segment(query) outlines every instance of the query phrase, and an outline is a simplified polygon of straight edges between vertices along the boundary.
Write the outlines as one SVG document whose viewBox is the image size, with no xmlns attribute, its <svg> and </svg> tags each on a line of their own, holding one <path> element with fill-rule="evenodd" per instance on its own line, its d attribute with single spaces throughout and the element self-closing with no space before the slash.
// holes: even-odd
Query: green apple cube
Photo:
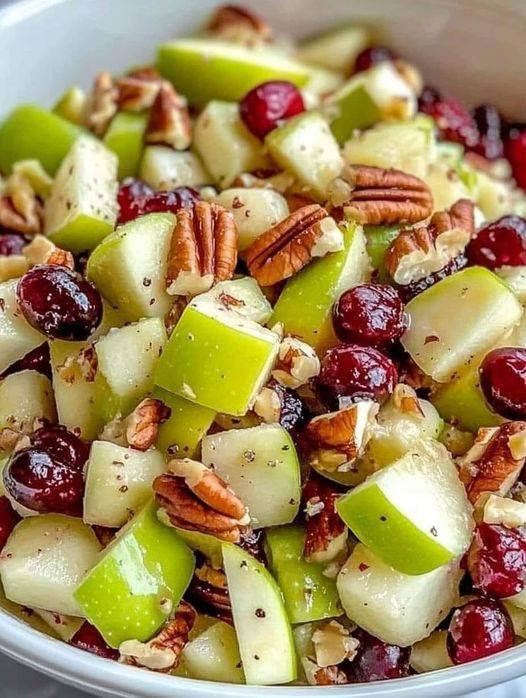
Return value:
<svg viewBox="0 0 526 698">
<path fill-rule="evenodd" d="M 319 100 L 328 94 L 333 92 L 341 87 L 345 79 L 341 73 L 319 67 L 310 66 L 309 69 L 309 81 L 302 91 L 304 102 L 308 103 L 311 98 L 313 104 L 318 104 Z"/>
<path fill-rule="evenodd" d="M 526 638 L 526 610 L 515 605 L 508 600 L 504 600 L 503 602 L 510 617 L 512 622 L 514 633 L 521 638 Z"/>
<path fill-rule="evenodd" d="M 18 278 L 0 283 L 0 374 L 12 364 L 25 356 L 29 352 L 42 344 L 46 338 L 39 332 L 29 325 L 19 309 L 16 293 Z"/>
<path fill-rule="evenodd" d="M 159 521 L 166 526 L 174 528 L 179 536 L 191 550 L 199 553 L 204 556 L 214 569 L 221 569 L 223 566 L 223 541 L 216 536 L 200 532 L 201 531 L 194 531 L 174 526 L 171 522 L 167 513 L 164 509 L 159 509 L 157 514 Z"/>
<path fill-rule="evenodd" d="M 69 151 L 75 141 L 82 131 L 75 125 L 53 113 L 33 105 L 21 105 L 13 110 L 0 126 L 0 170 L 5 174 L 9 174 L 14 164 L 20 160 L 31 159 L 38 159 L 49 175 L 54 175 L 63 159 Z"/>
<path fill-rule="evenodd" d="M 307 188 L 317 199 L 324 200 L 329 183 L 340 174 L 343 164 L 338 144 L 332 134 L 328 124 L 321 114 L 314 112 L 306 112 L 289 120 L 284 124 L 270 132 L 265 139 L 265 143 L 273 159 L 282 167 L 296 177 L 300 184 Z"/>
<path fill-rule="evenodd" d="M 217 621 L 194 638 L 185 645 L 181 658 L 189 677 L 202 680 L 241 684 L 245 683 L 237 639 L 234 627 L 222 621 Z"/>
<path fill-rule="evenodd" d="M 33 608 L 34 613 L 43 620 L 56 635 L 62 640 L 66 642 L 69 642 L 85 621 L 80 618 L 57 613 L 37 608 Z"/>
<path fill-rule="evenodd" d="M 120 310 L 127 320 L 135 321 L 145 317 L 165 316 L 172 304 L 172 300 L 166 291 L 166 279 L 167 261 L 171 238 L 176 221 L 175 216 L 170 213 L 152 213 L 140 217 L 120 227 L 106 238 L 93 252 L 88 260 L 87 271 L 88 277 L 111 304 Z"/>
<path fill-rule="evenodd" d="M 53 108 L 53 112 L 62 118 L 76 125 L 82 125 L 87 98 L 85 92 L 77 86 L 71 86 L 66 91 L 58 101 Z"/>
<path fill-rule="evenodd" d="M 194 131 L 193 146 L 216 183 L 222 188 L 228 187 L 238 175 L 269 166 L 269 161 L 265 153 L 261 142 L 252 134 L 248 130 L 239 116 L 239 105 L 235 103 L 218 101 L 213 101 L 208 103 L 196 120 Z"/>
<path fill-rule="evenodd" d="M 410 319 L 410 326 L 401 339 L 404 347 L 418 366 L 428 375 L 438 382 L 447 382 L 460 373 L 467 370 L 475 357 L 489 350 L 520 321 L 523 309 L 513 294 L 495 274 L 482 267 L 470 267 L 444 279 L 417 296 L 406 305 L 406 311 Z"/>
<path fill-rule="evenodd" d="M 237 546 L 223 545 L 224 568 L 226 573 L 234 624 L 239 644 L 239 648 L 247 684 L 267 685 L 288 683 L 296 679 L 297 669 L 294 643 L 291 628 L 280 590 L 272 576 L 260 562 Z"/>
<path fill-rule="evenodd" d="M 151 397 L 161 400 L 171 410 L 171 414 L 167 421 L 159 426 L 158 435 L 156 443 L 157 448 L 164 454 L 171 457 L 194 457 L 197 453 L 200 442 L 212 424 L 216 415 L 215 411 L 197 404 L 156 386 Z"/>
<path fill-rule="evenodd" d="M 520 302 L 524 305 L 526 304 L 526 266 L 521 266 L 517 267 L 503 267 L 495 271 L 499 276 L 515 295 Z"/>
<path fill-rule="evenodd" d="M 385 562 L 401 572 L 411 575 L 424 574 L 462 555 L 469 546 L 473 527 L 472 509 L 454 463 L 447 449 L 436 441 L 422 439 L 419 445 L 393 463 L 372 474 L 361 484 L 339 499 L 336 506 L 338 513 L 357 538 L 367 546 Z"/>
<path fill-rule="evenodd" d="M 447 616 L 458 597 L 458 586 L 463 573 L 458 570 L 458 564 L 444 565 L 432 571 L 414 576 L 395 570 L 362 544 L 358 544 L 337 577 L 337 585 L 342 605 L 348 618 L 382 641 L 401 646 L 409 646 L 429 635 L 434 628 Z"/>
<path fill-rule="evenodd" d="M 370 275 L 369 260 L 366 249 L 366 243 L 362 227 L 352 223 L 344 226 L 344 250 L 332 254 L 313 262 L 287 282 L 275 306 L 269 325 L 283 323 L 285 333 L 295 336 L 313 346 L 319 354 L 337 342 L 332 325 L 332 309 L 334 304 L 345 290 L 368 280 Z"/>
<path fill-rule="evenodd" d="M 157 145 L 150 145 L 145 147 L 140 167 L 140 178 L 156 190 L 168 190 L 182 186 L 198 187 L 212 183 L 212 178 L 205 170 L 200 158 L 190 151 L 175 151 L 167 146 Z"/>
<path fill-rule="evenodd" d="M 75 598 L 86 617 L 101 633 L 110 646 L 116 648 L 126 640 L 135 639 L 143 642 L 151 638 L 178 605 L 193 575 L 195 561 L 192 553 L 173 529 L 166 527 L 157 520 L 155 504 L 149 503 L 121 530 L 118 537 L 105 549 L 101 558 L 76 589 Z"/>
<path fill-rule="evenodd" d="M 454 666 L 448 652 L 447 645 L 448 630 L 436 630 L 429 636 L 418 642 L 411 648 L 410 661 L 411 668 L 418 673 L 424 673 Z"/>
<path fill-rule="evenodd" d="M 198 404 L 216 411 L 239 416 L 244 415 L 251 407 L 257 395 L 269 376 L 279 348 L 279 336 L 211 299 L 197 297 L 186 308 L 168 341 L 155 370 L 155 381 L 156 385 Z"/>
<path fill-rule="evenodd" d="M 143 137 L 147 118 L 145 114 L 126 112 L 119 112 L 112 120 L 104 136 L 103 143 L 118 157 L 118 179 L 121 180 L 127 177 L 136 177 L 138 173 L 143 151 Z"/>
<path fill-rule="evenodd" d="M 104 145 L 90 136 L 84 136 L 77 139 L 60 166 L 52 186 L 51 192 L 45 207 L 45 232 L 57 245 L 77 253 L 93 248 L 113 230 L 117 215 L 117 158 Z"/>
<path fill-rule="evenodd" d="M 305 66 L 271 49 L 253 49 L 222 41 L 197 39 L 179 39 L 159 46 L 157 66 L 163 77 L 171 81 L 177 91 L 184 95 L 191 104 L 202 104 L 215 99 L 237 102 L 253 87 L 270 80 L 284 80 L 292 82 L 300 87 L 307 83 L 309 72 Z"/>
<path fill-rule="evenodd" d="M 390 280 L 384 264 L 385 255 L 392 242 L 400 234 L 400 228 L 389 226 L 368 226 L 364 227 L 367 242 L 366 244 L 368 253 L 372 267 L 377 273 L 379 280 L 386 281 Z"/>
<path fill-rule="evenodd" d="M 83 577 L 96 563 L 101 546 L 91 528 L 78 519 L 61 515 L 45 514 L 23 519 L 15 528 L 3 549 L 0 561 L 0 575 L 6 596 L 10 600 L 24 606 L 41 608 L 49 611 L 75 616 L 84 615 L 74 597 L 74 590 Z"/>
<path fill-rule="evenodd" d="M 166 470 L 165 460 L 159 450 L 153 449 L 144 452 L 103 441 L 94 441 L 91 446 L 89 459 L 86 468 L 86 484 L 84 497 L 83 520 L 87 523 L 112 528 L 119 528 L 127 522 L 129 518 L 143 506 L 151 496 L 153 480 Z"/>
<path fill-rule="evenodd" d="M 0 429 L 7 428 L 19 429 L 25 432 L 32 431 L 34 420 L 43 420 L 53 423 L 56 418 L 55 403 L 53 395 L 53 388 L 50 379 L 35 370 L 24 370 L 5 377 L 0 383 Z"/>
<path fill-rule="evenodd" d="M 202 442 L 202 461 L 227 482 L 248 508 L 253 527 L 260 528 L 290 523 L 294 520 L 299 510 L 301 495 L 300 466 L 294 443 L 286 430 L 278 424 L 266 424 L 246 429 L 235 429 L 205 436 Z"/>
<path fill-rule="evenodd" d="M 370 44 L 370 37 L 369 32 L 365 27 L 357 26 L 345 26 L 336 28 L 322 34 L 309 38 L 301 43 L 296 54 L 297 59 L 306 63 L 316 65 L 326 69 L 348 74 L 352 70 L 357 55 Z"/>
<path fill-rule="evenodd" d="M 264 295 L 258 283 L 252 277 L 242 277 L 237 279 L 221 282 L 212 287 L 212 289 L 202 296 L 215 299 L 227 307 L 232 307 L 239 314 L 248 319 L 260 324 L 265 324 L 270 318 L 272 314 L 272 307 Z"/>
<path fill-rule="evenodd" d="M 232 211 L 238 232 L 238 250 L 244 251 L 263 233 L 287 217 L 289 213 L 289 208 L 285 197 L 274 189 L 260 188 L 239 188 L 235 187 L 224 191 L 214 198 L 215 202 Z"/>
<path fill-rule="evenodd" d="M 514 208 L 513 197 L 513 190 L 506 179 L 503 180 L 491 177 L 490 175 L 478 170 L 475 171 L 476 180 L 475 190 L 476 196 L 476 202 L 482 213 L 486 219 L 491 221 L 508 214 Z"/>
<path fill-rule="evenodd" d="M 434 211 L 442 211 L 447 210 L 460 199 L 468 199 L 472 198 L 468 189 L 456 170 L 449 164 L 443 161 L 439 161 L 431 164 L 427 173 L 423 178 L 431 190 L 433 197 Z"/>
<path fill-rule="evenodd" d="M 306 562 L 303 555 L 305 539 L 305 530 L 301 526 L 291 525 L 269 529 L 266 534 L 266 550 L 270 569 L 283 593 L 285 604 L 291 623 L 304 623 L 338 616 L 342 613 L 335 581 L 324 575 L 324 564 Z"/>
</svg>

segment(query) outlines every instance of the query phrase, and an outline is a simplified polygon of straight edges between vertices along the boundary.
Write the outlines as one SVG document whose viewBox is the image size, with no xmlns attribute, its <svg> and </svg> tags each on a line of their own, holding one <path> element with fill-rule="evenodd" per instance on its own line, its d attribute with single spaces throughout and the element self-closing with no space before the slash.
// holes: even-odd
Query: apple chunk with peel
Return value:
<svg viewBox="0 0 526 698">
<path fill-rule="evenodd" d="M 268 321 L 272 314 L 272 307 L 264 295 L 258 283 L 252 277 L 242 277 L 237 279 L 224 281 L 219 283 L 214 286 L 206 293 L 206 297 L 215 299 L 223 304 L 227 309 L 230 308 L 244 317 L 257 323 L 264 324 Z"/>
<path fill-rule="evenodd" d="M 336 28 L 308 38 L 300 44 L 296 54 L 298 59 L 307 63 L 319 66 L 326 69 L 346 73 L 353 68 L 355 60 L 359 53 L 370 45 L 371 41 L 369 32 L 365 27 L 352 25 Z"/>
<path fill-rule="evenodd" d="M 34 420 L 41 420 L 53 423 L 56 418 L 56 412 L 51 381 L 45 376 L 34 370 L 24 370 L 5 377 L 0 383 L 0 429 L 7 428 L 17 429 L 26 433 L 33 430 Z"/>
<path fill-rule="evenodd" d="M 195 561 L 192 553 L 173 529 L 164 526 L 157 520 L 155 503 L 149 503 L 120 531 L 118 537 L 107 547 L 98 563 L 94 566 L 75 591 L 75 598 L 87 618 L 99 631 L 110 646 L 116 648 L 124 641 L 132 639 L 146 641 L 153 635 L 177 607 L 193 575 Z"/>
<path fill-rule="evenodd" d="M 523 310 L 515 296 L 497 276 L 485 268 L 475 266 L 466 269 L 444 279 L 417 296 L 407 304 L 406 311 L 410 319 L 410 326 L 401 339 L 403 346 L 418 366 L 428 375 L 438 382 L 447 382 L 455 376 L 467 370 L 475 357 L 492 348 L 498 340 L 519 323 Z"/>
<path fill-rule="evenodd" d="M 240 684 L 245 683 L 237 638 L 234 628 L 226 622 L 215 621 L 187 643 L 181 655 L 182 663 L 187 672 L 189 677 L 204 680 Z"/>
<path fill-rule="evenodd" d="M 283 323 L 285 333 L 295 336 L 313 346 L 319 354 L 338 342 L 332 327 L 332 307 L 344 291 L 369 279 L 370 271 L 365 239 L 362 227 L 352 223 L 343 227 L 344 249 L 311 263 L 287 282 L 276 304 L 269 325 Z"/>
<path fill-rule="evenodd" d="M 297 669 L 293 637 L 280 589 L 273 578 L 264 566 L 253 557 L 238 547 L 231 545 L 223 545 L 224 570 L 226 574 L 235 628 L 239 644 L 239 648 L 247 684 L 270 685 L 288 683 L 296 679 Z"/>
<path fill-rule="evenodd" d="M 185 186 L 194 187 L 212 183 L 212 177 L 206 172 L 202 163 L 197 155 L 189 151 L 175 151 L 170 147 L 159 145 L 150 145 L 145 148 L 140 167 L 140 178 L 156 190 L 169 190 L 176 187 Z"/>
<path fill-rule="evenodd" d="M 17 525 L 4 547 L 0 561 L 0 574 L 4 590 L 7 598 L 24 606 L 41 608 L 53 612 L 76 616 L 84 615 L 74 597 L 75 589 L 84 576 L 96 563 L 101 546 L 91 528 L 78 519 L 56 514 L 45 514 L 39 516 L 26 518 Z"/>
<path fill-rule="evenodd" d="M 42 334 L 29 325 L 20 311 L 18 305 L 16 290 L 18 278 L 0 283 L 0 373 L 34 349 L 41 345 L 46 339 Z"/>
<path fill-rule="evenodd" d="M 155 383 L 166 390 L 216 411 L 238 416 L 244 415 L 250 408 L 269 375 L 279 348 L 279 336 L 205 296 L 195 298 L 185 310 L 168 341 L 155 370 Z"/>
<path fill-rule="evenodd" d="M 135 177 L 138 173 L 143 151 L 143 136 L 146 125 L 146 115 L 126 112 L 120 112 L 112 119 L 103 141 L 107 148 L 118 157 L 118 179 L 121 180 L 127 177 Z"/>
<path fill-rule="evenodd" d="M 338 513 L 360 541 L 364 543 L 385 562 L 401 572 L 411 575 L 424 574 L 462 555 L 469 546 L 473 527 L 472 509 L 454 463 L 447 449 L 436 441 L 424 440 L 394 463 L 383 468 L 367 478 L 363 483 L 339 499 L 336 506 Z"/>
<path fill-rule="evenodd" d="M 448 614 L 458 597 L 458 588 L 462 573 L 456 563 L 444 565 L 428 573 L 412 576 L 393 569 L 362 544 L 358 544 L 338 575 L 337 587 L 346 615 L 354 622 L 382 641 L 401 646 L 409 646 L 429 635 L 432 631 Z"/>
<path fill-rule="evenodd" d="M 227 482 L 247 507 L 254 527 L 259 528 L 290 523 L 297 515 L 301 498 L 300 467 L 294 443 L 286 430 L 277 424 L 265 424 L 260 426 L 244 429 L 235 429 L 205 436 L 202 442 L 202 461 Z"/>
</svg>

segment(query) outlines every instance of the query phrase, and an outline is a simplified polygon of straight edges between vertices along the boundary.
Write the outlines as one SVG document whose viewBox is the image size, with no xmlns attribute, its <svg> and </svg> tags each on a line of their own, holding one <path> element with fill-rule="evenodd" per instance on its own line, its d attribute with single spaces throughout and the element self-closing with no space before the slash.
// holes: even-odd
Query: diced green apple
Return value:
<svg viewBox="0 0 526 698">
<path fill-rule="evenodd" d="M 0 373 L 32 350 L 41 345 L 45 341 L 45 337 L 28 324 L 18 307 L 16 292 L 18 280 L 14 279 L 0 283 Z"/>
<path fill-rule="evenodd" d="M 309 38 L 301 43 L 296 54 L 298 60 L 330 70 L 338 71 L 347 75 L 352 69 L 357 55 L 370 44 L 369 33 L 366 28 L 359 26 L 346 26 L 341 28 L 337 28 L 316 36 Z"/>
<path fill-rule="evenodd" d="M 37 608 L 32 609 L 36 615 L 40 617 L 59 638 L 68 643 L 71 639 L 80 628 L 84 621 L 84 620 L 80 618 L 57 613 Z"/>
<path fill-rule="evenodd" d="M 87 523 L 112 528 L 119 528 L 148 501 L 151 495 L 153 480 L 164 472 L 166 468 L 165 460 L 160 452 L 153 448 L 144 452 L 103 441 L 94 441 L 91 446 L 89 459 L 86 468 L 86 484 L 84 497 L 83 520 Z"/>
<path fill-rule="evenodd" d="M 411 648 L 410 663 L 411 667 L 418 673 L 423 673 L 437 670 L 449 667 L 453 665 L 448 653 L 447 642 L 448 630 L 437 630 L 428 637 L 418 642 Z"/>
<path fill-rule="evenodd" d="M 74 590 L 83 577 L 95 564 L 101 547 L 93 531 L 79 519 L 56 514 L 44 514 L 23 519 L 15 528 L 3 549 L 0 561 L 0 574 L 4 590 L 8 599 L 22 605 L 74 616 L 84 616 L 74 597 Z"/>
<path fill-rule="evenodd" d="M 526 610 L 515 605 L 508 600 L 504 600 L 504 604 L 510 616 L 515 634 L 521 638 L 526 639 Z"/>
<path fill-rule="evenodd" d="M 93 252 L 88 260 L 87 271 L 88 277 L 111 304 L 121 310 L 127 320 L 134 321 L 146 317 L 164 316 L 170 309 L 172 301 L 166 291 L 166 272 L 168 252 L 172 233 L 176 220 L 172 213 L 153 213 L 138 218 L 120 227 L 106 238 Z"/>
<path fill-rule="evenodd" d="M 458 586 L 462 575 L 457 564 L 443 565 L 431 571 L 416 576 L 405 574 L 392 568 L 362 544 L 358 544 L 339 574 L 337 581 L 337 587 L 346 616 L 373 635 L 388 643 L 403 646 L 409 646 L 429 635 L 432 631 L 449 613 L 458 596 Z"/>
<path fill-rule="evenodd" d="M 305 532 L 301 526 L 291 525 L 269 529 L 266 534 L 266 550 L 270 569 L 283 593 L 285 604 L 291 623 L 304 623 L 338 616 L 342 613 L 335 581 L 325 576 L 323 564 L 307 562 L 303 555 Z"/>
<path fill-rule="evenodd" d="M 320 353 L 337 342 L 332 325 L 332 307 L 344 291 L 368 280 L 370 271 L 365 239 L 362 227 L 353 223 L 344 227 L 344 250 L 327 256 L 313 262 L 288 281 L 277 302 L 269 326 L 283 322 L 285 333 L 295 336 L 311 345 Z"/>
<path fill-rule="evenodd" d="M 166 620 L 172 611 L 176 609 L 192 577 L 195 563 L 193 555 L 174 530 L 163 525 L 157 520 L 155 504 L 146 505 L 120 532 L 118 537 L 105 549 L 102 557 L 76 589 L 75 598 L 87 618 L 101 633 L 110 646 L 117 647 L 126 640 L 135 639 L 141 641 L 147 641 Z"/>
<path fill-rule="evenodd" d="M 222 621 L 216 621 L 184 646 L 182 660 L 190 677 L 203 680 L 240 684 L 244 683 L 244 676 L 236 634 L 232 626 Z"/>
<path fill-rule="evenodd" d="M 447 162 L 441 161 L 430 164 L 428 172 L 423 178 L 431 190 L 433 197 L 434 211 L 442 211 L 447 210 L 460 199 L 467 199 L 471 198 L 469 190 L 458 174 L 455 168 L 452 168 Z"/>
<path fill-rule="evenodd" d="M 421 575 L 441 566 L 462 555 L 470 544 L 473 522 L 470 505 L 453 460 L 445 447 L 431 440 L 422 440 L 420 444 L 398 460 L 368 477 L 366 481 L 340 498 L 337 503 L 337 512 L 355 535 L 387 564 L 408 575 Z"/>
<path fill-rule="evenodd" d="M 254 527 L 259 528 L 284 524 L 292 522 L 298 513 L 301 496 L 300 467 L 294 443 L 286 430 L 277 424 L 266 424 L 246 429 L 235 429 L 205 436 L 202 442 L 202 462 L 213 468 L 216 473 L 228 483 L 247 507 Z"/>
<path fill-rule="evenodd" d="M 108 149 L 115 153 L 118 159 L 118 179 L 121 180 L 127 177 L 135 177 L 138 173 L 143 151 L 143 136 L 146 124 L 146 115 L 128 112 L 119 112 L 112 120 L 104 136 L 104 143 Z"/>
<path fill-rule="evenodd" d="M 163 77 L 169 79 L 178 91 L 186 97 L 191 104 L 203 104 L 214 99 L 238 101 L 250 90 L 261 83 L 271 80 L 287 80 L 301 87 L 308 82 L 308 68 L 300 63 L 290 59 L 271 49 L 260 49 L 256 50 L 222 41 L 202 39 L 179 39 L 159 46 L 157 66 Z"/>
<path fill-rule="evenodd" d="M 81 125 L 83 121 L 84 112 L 86 104 L 86 95 L 84 91 L 77 86 L 72 86 L 63 94 L 53 108 L 53 112 L 62 118 L 76 125 Z"/>
<path fill-rule="evenodd" d="M 193 531 L 178 527 L 172 524 L 165 510 L 161 508 L 157 513 L 159 521 L 164 525 L 175 529 L 180 538 L 186 543 L 190 549 L 203 555 L 215 570 L 223 568 L 223 541 L 216 536 L 197 531 Z"/>
<path fill-rule="evenodd" d="M 290 625 L 279 587 L 268 571 L 260 562 L 237 546 L 223 545 L 224 568 L 227 578 L 233 617 L 244 671 L 247 683 L 267 685 L 288 683 L 296 679 L 297 671 L 294 643 Z"/>
<path fill-rule="evenodd" d="M 496 179 L 485 173 L 480 171 L 476 171 L 476 202 L 487 220 L 494 220 L 508 214 L 513 207 L 513 190 L 508 180 Z"/>
<path fill-rule="evenodd" d="M 231 307 L 242 316 L 259 324 L 264 324 L 268 321 L 272 314 L 272 307 L 264 295 L 258 283 L 252 277 L 240 277 L 242 278 L 221 282 L 213 286 L 211 290 L 206 293 L 206 297 L 215 299 L 227 307 Z"/>
<path fill-rule="evenodd" d="M 167 146 L 157 145 L 150 145 L 145 148 L 140 167 L 140 178 L 156 190 L 169 190 L 176 187 L 185 186 L 194 187 L 212 183 L 212 178 L 205 170 L 200 158 L 190 151 L 175 151 Z"/>
<path fill-rule="evenodd" d="M 7 376 L 0 383 L 0 430 L 7 427 L 27 431 L 32 431 L 34 420 L 42 420 L 53 423 L 56 418 L 55 402 L 53 395 L 53 389 L 50 379 L 34 370 L 25 370 Z"/>
<path fill-rule="evenodd" d="M 526 266 L 519 266 L 515 267 L 503 267 L 495 271 L 500 278 L 501 278 L 515 295 L 521 304 L 526 305 Z"/>
<path fill-rule="evenodd" d="M 438 382 L 447 382 L 457 375 L 467 370 L 474 358 L 493 347 L 497 341 L 519 323 L 523 309 L 513 294 L 495 274 L 482 267 L 471 267 L 444 279 L 419 295 L 407 304 L 406 311 L 410 319 L 410 326 L 401 339 L 404 347 L 418 366 L 428 375 Z"/>
<path fill-rule="evenodd" d="M 384 261 L 387 250 L 393 241 L 399 234 L 401 228 L 386 226 L 365 226 L 364 229 L 367 242 L 366 244 L 368 253 L 372 267 L 377 273 L 377 277 L 379 281 L 387 281 L 389 276 L 386 270 Z"/>
<path fill-rule="evenodd" d="M 198 297 L 188 305 L 171 335 L 155 369 L 155 383 L 165 389 L 218 412 L 241 416 L 250 409 L 259 391 L 268 378 L 279 347 L 279 337 L 270 331 L 226 308 L 222 304 L 204 297 Z"/>
<path fill-rule="evenodd" d="M 328 124 L 321 114 L 311 111 L 296 116 L 269 133 L 265 139 L 265 143 L 273 159 L 282 167 L 296 177 L 300 184 L 304 186 L 315 197 L 323 200 L 326 195 L 328 185 L 341 171 L 343 163 L 338 144 L 331 132 Z"/>
<path fill-rule="evenodd" d="M 90 136 L 84 136 L 77 139 L 63 161 L 56 175 L 45 209 L 45 233 L 59 246 L 77 253 L 93 248 L 112 231 L 117 217 L 117 160 L 114 154 L 98 141 Z"/>
</svg>

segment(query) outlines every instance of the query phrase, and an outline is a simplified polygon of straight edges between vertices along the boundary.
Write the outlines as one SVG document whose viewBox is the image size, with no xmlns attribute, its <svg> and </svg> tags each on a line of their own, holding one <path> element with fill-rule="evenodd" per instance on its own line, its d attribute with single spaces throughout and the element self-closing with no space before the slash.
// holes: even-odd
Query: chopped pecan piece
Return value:
<svg viewBox="0 0 526 698">
<path fill-rule="evenodd" d="M 335 252 L 343 249 L 343 235 L 333 218 L 328 215 L 325 209 L 316 203 L 296 210 L 285 219 L 264 233 L 255 240 L 246 252 L 246 261 L 251 275 L 263 286 L 270 286 L 286 279 L 298 272 L 315 257 L 321 257 L 330 252 Z"/>
<path fill-rule="evenodd" d="M 344 671 L 335 666 L 331 666 L 329 667 L 317 669 L 313 676 L 312 685 L 341 685 L 348 684 L 349 680 Z"/>
<path fill-rule="evenodd" d="M 475 504 L 481 495 L 488 493 L 493 493 L 503 496 L 507 494 L 518 478 L 525 462 L 526 453 L 521 449 L 519 453 L 514 450 L 517 437 L 526 431 L 526 422 L 520 421 L 506 423 L 498 427 L 479 430 L 472 448 L 459 460 L 460 476 L 465 486 L 470 501 Z"/>
<path fill-rule="evenodd" d="M 201 567 L 197 568 L 188 590 L 189 597 L 199 611 L 218 618 L 227 622 L 232 623 L 232 616 L 230 600 L 227 585 L 226 577 L 223 571 L 214 569 L 207 561 Z"/>
<path fill-rule="evenodd" d="M 132 447 L 141 451 L 145 451 L 151 447 L 157 439 L 159 427 L 162 423 L 168 420 L 171 414 L 171 409 L 164 404 L 161 400 L 152 398 L 146 398 L 138 405 L 126 420 L 125 430 L 127 443 Z"/>
<path fill-rule="evenodd" d="M 320 371 L 320 361 L 314 349 L 306 343 L 291 336 L 284 338 L 280 345 L 278 356 L 275 366 L 272 372 L 272 376 L 285 387 L 295 389 L 305 384 L 311 379 L 318 375 Z"/>
<path fill-rule="evenodd" d="M 425 182 L 414 176 L 395 169 L 387 169 L 362 165 L 347 165 L 329 187 L 329 201 L 335 208 L 344 207 L 345 216 L 362 224 L 378 225 L 408 223 L 416 223 L 431 215 L 433 208 L 433 199 L 431 191 Z"/>
<path fill-rule="evenodd" d="M 347 540 L 347 529 L 336 511 L 335 506 L 336 501 L 341 494 L 332 483 L 311 472 L 303 490 L 303 501 L 306 520 L 306 533 L 304 555 L 307 560 L 313 562 L 329 562 L 336 559 L 346 548 Z"/>
<path fill-rule="evenodd" d="M 166 284 L 168 293 L 174 295 L 193 296 L 208 290 L 217 282 L 232 279 L 237 262 L 237 231 L 232 213 L 217 204 L 200 201 L 192 208 L 182 209 L 177 216 L 177 222 L 173 232 L 169 251 Z"/>
<path fill-rule="evenodd" d="M 192 128 L 186 100 L 176 92 L 169 82 L 163 81 L 152 104 L 147 125 L 145 131 L 145 139 L 147 143 L 168 145 L 176 150 L 185 150 L 190 146 L 192 138 Z"/>
<path fill-rule="evenodd" d="M 74 258 L 71 252 L 58 247 L 50 239 L 43 235 L 37 234 L 29 244 L 24 247 L 23 253 L 29 265 L 32 266 L 43 264 L 63 266 L 73 270 L 75 266 Z"/>
<path fill-rule="evenodd" d="M 415 391 L 412 387 L 403 383 L 399 383 L 395 388 L 392 397 L 393 404 L 400 411 L 407 414 L 412 414 L 423 418 L 425 416 Z"/>
<path fill-rule="evenodd" d="M 43 207 L 27 178 L 19 173 L 13 173 L 8 179 L 3 190 L 3 194 L 0 198 L 0 226 L 23 233 L 33 235 L 41 232 L 43 219 Z"/>
<path fill-rule="evenodd" d="M 358 639 L 350 636 L 350 631 L 335 619 L 317 628 L 312 636 L 312 640 L 314 647 L 316 658 L 316 662 L 320 667 L 325 668 L 338 665 L 347 660 L 352 661 L 355 657 L 360 643 Z"/>
<path fill-rule="evenodd" d="M 207 33 L 212 35 L 216 38 L 231 42 L 239 43 L 250 46 L 258 45 L 271 39 L 271 31 L 270 27 L 265 20 L 251 10 L 237 5 L 222 5 L 217 8 L 211 18 L 206 28 Z"/>
<path fill-rule="evenodd" d="M 189 603 L 182 601 L 173 617 L 169 620 L 156 637 L 145 643 L 134 640 L 126 641 L 119 646 L 120 659 L 122 663 L 145 668 L 162 673 L 169 673 L 178 666 L 181 654 L 188 641 L 189 635 L 197 618 L 197 614 Z"/>
<path fill-rule="evenodd" d="M 94 382 L 98 367 L 98 361 L 96 351 L 93 344 L 89 344 L 76 354 L 68 355 L 64 363 L 57 366 L 57 373 L 61 379 L 67 383 L 72 384 L 79 379 L 90 383 Z"/>
<path fill-rule="evenodd" d="M 96 76 L 91 92 L 87 99 L 85 119 L 86 126 L 99 137 L 104 135 L 111 121 L 117 112 L 118 106 L 119 91 L 110 73 L 105 70 Z"/>
<path fill-rule="evenodd" d="M 151 108 L 158 94 L 162 80 L 160 75 L 156 69 L 152 67 L 140 68 L 123 77 L 117 79 L 116 84 L 118 95 L 118 108 L 128 111 L 136 111 L 140 112 Z"/>
<path fill-rule="evenodd" d="M 404 230 L 395 238 L 385 255 L 385 267 L 397 284 L 406 285 L 420 280 L 442 269 L 463 251 L 474 232 L 474 206 L 470 200 L 460 199 L 449 210 L 434 213 L 428 225 Z"/>
</svg>

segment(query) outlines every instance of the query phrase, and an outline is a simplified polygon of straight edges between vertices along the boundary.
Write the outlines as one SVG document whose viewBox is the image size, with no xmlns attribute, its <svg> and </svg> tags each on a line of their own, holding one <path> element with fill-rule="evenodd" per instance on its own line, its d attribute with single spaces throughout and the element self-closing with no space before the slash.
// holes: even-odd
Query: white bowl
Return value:
<svg viewBox="0 0 526 698">
<path fill-rule="evenodd" d="M 428 81 L 473 102 L 494 102 L 512 116 L 526 120 L 524 96 L 526 92 L 526 17 L 521 0 L 387 0 L 308 0 L 246 1 L 264 13 L 283 34 L 303 35 L 352 18 L 363 18 L 379 27 L 391 45 L 421 66 Z M 100 69 L 118 70 L 152 59 L 157 42 L 192 31 L 216 3 L 212 0 L 26 0 L 0 9 L 0 110 L 4 113 L 19 102 L 33 101 L 49 106 L 69 84 L 88 85 L 94 73 Z M 295 687 L 251 687 L 216 684 L 159 675 L 98 658 L 34 631 L 21 621 L 0 610 L 0 649 L 11 657 L 63 681 L 100 695 L 148 698 L 203 698 L 213 695 L 226 698 L 290 698 L 327 696 L 327 688 Z M 401 698 L 461 695 L 521 676 L 526 665 L 526 645 L 467 665 L 401 680 L 330 688 L 331 696 L 372 697 L 388 695 Z"/>
</svg>

